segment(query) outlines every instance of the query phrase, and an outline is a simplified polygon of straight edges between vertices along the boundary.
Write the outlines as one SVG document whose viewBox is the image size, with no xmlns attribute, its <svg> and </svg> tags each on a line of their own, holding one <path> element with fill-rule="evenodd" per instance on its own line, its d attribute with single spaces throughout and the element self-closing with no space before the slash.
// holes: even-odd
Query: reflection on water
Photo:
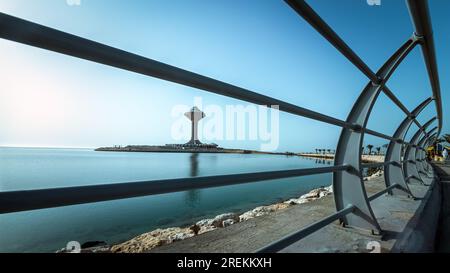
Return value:
<svg viewBox="0 0 450 273">
<path fill-rule="evenodd" d="M 317 164 L 328 165 L 333 165 L 333 160 L 327 159 L 315 159 L 315 163 Z"/>
<path fill-rule="evenodd" d="M 32 211 L 0 215 L 0 252 L 51 252 L 66 246 L 67 242 L 76 240 L 82 243 L 89 241 L 105 241 L 113 245 L 154 229 L 189 225 L 201 219 L 212 218 L 220 214 L 230 212 L 241 213 L 259 206 L 271 204 L 292 198 L 296 198 L 315 188 L 331 185 L 331 173 L 308 176 L 213 188 L 209 188 L 166 194 Z M 122 153 L 100 152 L 83 149 L 43 149 L 21 148 L 0 148 L 0 191 L 37 189 L 113 183 L 131 181 L 145 181 L 155 179 L 167 179 L 185 177 L 194 177 L 318 167 L 333 162 L 324 160 L 309 160 L 302 157 L 290 156 L 240 154 L 198 154 L 176 153 Z"/>
<path fill-rule="evenodd" d="M 300 157 L 304 160 L 307 160 L 315 162 L 315 164 L 320 165 L 334 165 L 334 159 L 326 158 L 322 158 L 310 157 L 304 156 L 306 157 Z"/>
<path fill-rule="evenodd" d="M 193 190 L 190 190 L 185 192 L 186 196 L 186 205 L 192 208 L 196 206 L 196 204 L 200 203 L 200 198 L 201 190 L 197 189 Z M 199 166 L 198 160 L 199 154 L 197 153 L 192 153 L 189 158 L 190 168 L 190 177 L 197 177 L 198 175 L 198 170 Z"/>
<path fill-rule="evenodd" d="M 299 157 L 303 160 L 306 160 L 315 162 L 315 164 L 320 165 L 334 165 L 334 161 L 333 159 L 325 158 L 305 157 L 307 156 L 303 157 Z"/>
<path fill-rule="evenodd" d="M 191 177 L 195 177 L 198 176 L 198 153 L 192 153 L 189 158 L 190 160 L 190 175 Z"/>
</svg>

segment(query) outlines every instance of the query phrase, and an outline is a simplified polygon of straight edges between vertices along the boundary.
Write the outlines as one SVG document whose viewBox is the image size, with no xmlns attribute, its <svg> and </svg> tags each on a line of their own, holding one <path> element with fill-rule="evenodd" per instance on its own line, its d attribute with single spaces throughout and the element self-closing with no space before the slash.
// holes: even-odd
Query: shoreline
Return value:
<svg viewBox="0 0 450 273">
<path fill-rule="evenodd" d="M 127 241 L 113 245 L 109 248 L 109 252 L 116 253 L 140 253 L 152 250 L 152 249 L 206 233 L 218 229 L 223 228 L 258 217 L 270 214 L 287 208 L 293 206 L 311 202 L 332 194 L 332 185 L 326 187 L 324 186 L 312 190 L 304 194 L 297 198 L 293 198 L 267 205 L 260 206 L 242 213 L 235 213 L 229 212 L 217 215 L 213 218 L 208 218 L 195 222 L 188 226 L 163 228 L 159 228 L 139 235 Z"/>
<path fill-rule="evenodd" d="M 296 156 L 306 158 L 330 160 L 330 161 L 334 160 L 334 154 L 323 154 L 305 153 L 283 152 L 274 152 L 240 149 L 218 148 L 185 148 L 181 149 L 164 146 L 133 145 L 132 145 L 122 147 L 102 147 L 94 149 L 94 151 L 107 152 L 136 152 L 159 153 L 210 153 L 233 154 L 256 154 L 273 155 Z M 384 155 L 362 155 L 362 163 L 379 163 L 384 161 Z"/>
<path fill-rule="evenodd" d="M 177 241 L 183 240 L 209 232 L 217 229 L 224 228 L 237 223 L 243 222 L 258 217 L 271 214 L 280 210 L 299 205 L 315 201 L 327 196 L 333 194 L 333 190 L 332 185 L 328 186 L 323 186 L 313 189 L 297 198 L 293 198 L 268 205 L 260 206 L 242 213 L 233 213 L 229 212 L 218 215 L 213 218 L 202 219 L 188 226 L 183 226 L 154 229 L 150 231 L 136 236 L 128 240 L 110 246 L 105 242 L 86 242 L 85 244 L 90 247 L 82 248 L 82 252 L 99 253 L 105 252 L 112 253 L 140 253 L 149 251 L 160 246 L 167 245 Z M 364 177 L 363 181 L 368 181 L 372 179 L 383 175 L 383 171 L 379 170 L 369 176 Z M 57 252 L 65 252 L 65 249 L 62 249 Z"/>
<path fill-rule="evenodd" d="M 272 152 L 251 150 L 241 149 L 217 148 L 176 148 L 164 146 L 132 145 L 122 147 L 102 147 L 94 149 L 94 151 L 109 152 L 136 152 L 159 153 L 220 153 L 227 154 L 225 153 L 234 154 L 259 154 L 278 155 L 295 156 L 299 156 L 299 154 L 291 152 Z"/>
<path fill-rule="evenodd" d="M 329 160 L 334 160 L 334 154 L 322 154 L 304 153 L 300 153 L 297 155 L 302 157 L 309 158 L 320 159 Z M 362 162 L 367 163 L 379 163 L 384 162 L 385 155 L 364 155 L 363 153 L 362 158 Z"/>
</svg>

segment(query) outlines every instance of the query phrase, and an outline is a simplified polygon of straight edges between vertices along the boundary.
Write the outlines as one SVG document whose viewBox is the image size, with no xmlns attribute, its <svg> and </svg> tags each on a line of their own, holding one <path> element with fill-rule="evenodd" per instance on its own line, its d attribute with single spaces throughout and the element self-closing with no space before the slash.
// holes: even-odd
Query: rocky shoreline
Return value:
<svg viewBox="0 0 450 273">
<path fill-rule="evenodd" d="M 116 253 L 138 253 L 148 251 L 156 247 L 168 244 L 195 236 L 220 228 L 222 228 L 257 217 L 269 214 L 279 210 L 285 209 L 291 206 L 305 203 L 313 201 L 328 195 L 332 193 L 332 186 L 327 187 L 323 187 L 313 190 L 308 193 L 303 195 L 298 198 L 290 199 L 283 202 L 265 206 L 260 206 L 241 214 L 229 213 L 220 214 L 213 218 L 200 220 L 191 226 L 182 228 L 178 227 L 174 227 L 163 229 L 159 229 L 143 234 L 123 243 L 115 245 L 111 247 L 111 252 Z"/>
<path fill-rule="evenodd" d="M 311 202 L 332 194 L 333 190 L 332 185 L 327 187 L 322 187 L 314 189 L 298 198 L 294 198 L 278 203 L 270 205 L 257 207 L 241 214 L 231 213 L 220 214 L 213 218 L 201 220 L 188 227 L 173 227 L 161 229 L 157 229 L 140 235 L 122 243 L 110 246 L 103 242 L 99 242 L 86 248 L 82 248 L 82 252 L 98 253 L 101 252 L 124 253 L 140 253 L 145 252 L 160 246 L 183 240 L 217 229 L 222 228 L 257 217 L 273 213 L 287 208 L 293 206 Z M 364 182 L 372 179 L 383 175 L 383 171 L 379 170 L 369 176 L 364 178 Z M 57 252 L 67 252 L 63 248 Z"/>
</svg>

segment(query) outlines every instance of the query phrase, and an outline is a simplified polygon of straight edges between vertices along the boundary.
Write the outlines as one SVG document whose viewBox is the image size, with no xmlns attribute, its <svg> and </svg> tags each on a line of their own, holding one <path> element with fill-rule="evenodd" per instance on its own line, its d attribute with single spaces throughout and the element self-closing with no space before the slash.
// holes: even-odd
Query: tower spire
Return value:
<svg viewBox="0 0 450 273">
<path fill-rule="evenodd" d="M 198 123 L 201 119 L 205 117 L 205 113 L 200 110 L 195 106 L 190 110 L 190 111 L 185 113 L 185 116 L 190 120 L 192 125 L 191 132 L 191 140 L 187 143 L 185 144 L 193 145 L 197 145 L 202 144 L 198 139 Z"/>
</svg>

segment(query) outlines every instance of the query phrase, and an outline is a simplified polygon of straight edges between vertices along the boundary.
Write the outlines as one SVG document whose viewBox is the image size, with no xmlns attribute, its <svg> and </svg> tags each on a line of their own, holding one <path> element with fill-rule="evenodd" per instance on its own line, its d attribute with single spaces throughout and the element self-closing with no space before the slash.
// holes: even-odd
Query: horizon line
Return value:
<svg viewBox="0 0 450 273">
<path fill-rule="evenodd" d="M 96 149 L 96 147 L 87 147 L 69 146 L 43 146 L 25 145 L 9 145 L 5 144 L 7 145 L 0 145 L 0 148 L 48 148 L 71 149 Z"/>
</svg>

